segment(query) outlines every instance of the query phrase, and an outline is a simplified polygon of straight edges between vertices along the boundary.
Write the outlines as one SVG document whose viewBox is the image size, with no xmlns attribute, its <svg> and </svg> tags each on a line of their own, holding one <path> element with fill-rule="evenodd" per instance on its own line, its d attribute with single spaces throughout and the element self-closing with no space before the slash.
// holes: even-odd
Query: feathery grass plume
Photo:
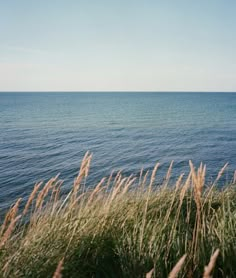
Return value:
<svg viewBox="0 0 236 278">
<path fill-rule="evenodd" d="M 90 166 L 92 157 L 92 154 L 89 155 L 89 151 L 88 153 L 87 151 L 83 159 L 82 160 L 79 172 L 77 176 L 74 181 L 73 187 L 73 191 L 71 196 L 72 200 L 73 204 L 76 198 L 81 185 L 82 180 L 88 176 Z M 81 190 L 84 191 L 85 189 L 85 185 L 84 183 L 84 188 Z"/>
<path fill-rule="evenodd" d="M 151 191 L 151 188 L 155 180 L 156 174 L 157 171 L 160 165 L 160 163 L 156 163 L 156 165 L 155 165 L 151 175 L 151 180 L 150 181 L 149 188 Z M 170 167 L 172 167 L 171 165 Z"/>
<path fill-rule="evenodd" d="M 226 163 L 221 169 L 218 173 L 217 177 L 214 182 L 213 184 L 216 184 L 219 180 L 225 171 L 228 165 L 228 163 Z"/>
<path fill-rule="evenodd" d="M 17 214 L 19 209 L 19 205 L 22 199 L 23 198 L 19 198 L 13 206 L 7 213 L 5 217 L 4 221 L 2 225 L 0 234 L 1 236 L 4 231 L 8 223 L 10 223 L 12 220 L 13 218 L 14 220 Z"/>
<path fill-rule="evenodd" d="M 154 268 L 152 269 L 146 274 L 146 278 L 151 278 L 153 273 L 154 273 Z"/>
<path fill-rule="evenodd" d="M 21 215 L 18 215 L 16 218 L 12 219 L 8 227 L 2 237 L 0 241 L 0 249 L 4 246 L 6 242 L 10 237 L 15 227 L 16 222 L 21 218 Z"/>
<path fill-rule="evenodd" d="M 147 179 L 149 174 L 149 170 L 147 170 L 143 177 L 143 178 L 140 185 L 140 193 L 142 196 L 143 191 L 146 186 Z"/>
<path fill-rule="evenodd" d="M 22 200 L 22 198 L 19 198 L 16 202 L 14 206 L 12 208 L 11 218 L 14 219 L 15 218 L 17 214 L 19 209 L 19 205 Z"/>
<path fill-rule="evenodd" d="M 89 151 L 87 151 L 84 156 L 82 160 L 79 172 L 82 172 L 84 169 L 87 163 L 87 160 L 89 156 Z"/>
<path fill-rule="evenodd" d="M 119 170 L 116 175 L 113 182 L 113 186 L 114 186 L 119 183 L 122 177 L 122 170 Z"/>
<path fill-rule="evenodd" d="M 48 195 L 49 191 L 52 187 L 53 184 L 57 179 L 59 175 L 58 173 L 58 175 L 52 178 L 47 182 L 43 188 L 39 193 L 37 198 L 36 201 L 35 209 L 37 210 L 41 210 L 42 208 L 45 197 Z"/>
<path fill-rule="evenodd" d="M 61 260 L 60 261 L 57 266 L 56 271 L 54 273 L 53 278 L 62 278 L 62 272 L 63 268 L 64 258 Z"/>
<path fill-rule="evenodd" d="M 204 271 L 203 278 L 212 278 L 212 275 L 211 275 L 214 269 L 218 255 L 219 255 L 220 251 L 218 248 L 211 257 L 210 260 L 209 264 L 206 267 L 205 265 Z"/>
<path fill-rule="evenodd" d="M 108 179 L 105 187 L 108 188 L 109 188 L 110 185 L 113 177 L 114 171 L 112 171 Z"/>
<path fill-rule="evenodd" d="M 79 173 L 75 179 L 74 181 L 73 188 L 71 196 L 72 196 L 72 200 L 74 200 L 76 197 L 80 188 L 81 182 L 83 180 L 84 176 L 83 174 L 84 174 L 83 172 L 79 172 Z"/>
<path fill-rule="evenodd" d="M 184 173 L 182 173 L 178 178 L 176 182 L 175 187 L 176 191 L 179 190 L 180 186 L 184 176 Z"/>
<path fill-rule="evenodd" d="M 113 183 L 114 185 L 120 176 L 122 172 L 122 170 L 119 170 L 116 174 L 113 180 Z"/>
<path fill-rule="evenodd" d="M 90 167 L 92 156 L 93 155 L 88 152 L 87 151 L 82 161 L 79 173 L 86 178 L 88 175 Z"/>
<path fill-rule="evenodd" d="M 236 182 L 236 170 L 234 171 L 233 184 L 235 184 Z"/>
<path fill-rule="evenodd" d="M 89 197 L 86 205 L 88 206 L 93 200 L 94 196 L 100 191 L 101 187 L 104 183 L 106 179 L 105 177 L 101 179 L 101 180 L 93 190 L 90 195 Z"/>
<path fill-rule="evenodd" d="M 63 184 L 63 180 L 58 180 L 60 181 L 57 181 L 53 187 L 51 194 L 50 201 L 49 203 L 54 204 L 58 201 L 61 188 L 62 184 Z"/>
<path fill-rule="evenodd" d="M 191 160 L 189 160 L 190 171 L 194 185 L 198 183 L 197 177 L 196 174 L 195 169 Z"/>
<path fill-rule="evenodd" d="M 105 192 L 106 192 L 110 189 L 109 188 L 111 185 L 113 177 L 114 171 L 112 170 L 108 178 L 105 179 L 107 180 L 105 185 L 103 187 Z"/>
<path fill-rule="evenodd" d="M 185 255 L 180 258 L 180 259 L 169 274 L 168 278 L 175 278 L 179 275 L 178 274 L 182 268 L 187 255 L 186 253 Z"/>
<path fill-rule="evenodd" d="M 133 185 L 136 179 L 136 177 L 132 178 L 132 175 L 131 175 L 126 182 L 126 184 L 125 184 L 123 189 L 121 193 L 121 195 L 125 195 L 127 192 L 131 185 Z"/>
<path fill-rule="evenodd" d="M 167 171 L 167 173 L 164 179 L 164 187 L 167 187 L 170 179 L 173 166 L 174 161 L 172 160 Z"/>
<path fill-rule="evenodd" d="M 110 205 L 120 191 L 121 189 L 121 188 L 127 180 L 126 176 L 125 178 L 121 178 L 123 177 L 121 175 L 120 177 L 117 181 L 111 192 L 111 196 L 109 201 Z"/>
<path fill-rule="evenodd" d="M 180 204 L 182 204 L 182 202 L 186 193 L 186 192 L 188 189 L 190 185 L 191 177 L 191 172 L 190 172 L 184 184 L 181 189 L 180 194 Z"/>
<path fill-rule="evenodd" d="M 87 160 L 87 163 L 85 169 L 85 178 L 87 178 L 89 173 L 91 162 L 92 158 L 92 154 L 91 153 Z"/>
<path fill-rule="evenodd" d="M 49 205 L 51 204 L 51 211 L 50 215 L 54 215 L 56 208 L 59 208 L 60 195 L 61 191 L 61 186 L 60 186 L 56 188 L 53 192 L 51 196 L 51 199 Z"/>
<path fill-rule="evenodd" d="M 138 186 L 142 185 L 141 184 L 143 173 L 144 171 L 143 166 L 140 171 L 139 177 L 139 181 Z"/>
<path fill-rule="evenodd" d="M 38 182 L 40 183 L 36 183 L 33 190 L 30 195 L 28 199 L 24 209 L 23 211 L 23 215 L 25 215 L 27 212 L 35 197 L 35 196 L 39 189 L 42 184 L 42 182 Z"/>
<path fill-rule="evenodd" d="M 196 174 L 192 161 L 189 161 L 189 163 L 191 171 L 192 181 L 193 179 L 194 196 L 197 207 L 200 208 L 201 206 L 201 198 L 203 189 L 205 182 L 205 180 L 206 166 L 203 167 L 203 164 L 201 163 Z"/>
</svg>

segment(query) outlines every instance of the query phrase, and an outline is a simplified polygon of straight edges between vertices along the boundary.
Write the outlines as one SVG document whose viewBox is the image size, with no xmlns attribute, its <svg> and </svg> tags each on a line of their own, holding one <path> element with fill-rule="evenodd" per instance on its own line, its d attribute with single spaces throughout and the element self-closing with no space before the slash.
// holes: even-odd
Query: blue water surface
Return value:
<svg viewBox="0 0 236 278">
<path fill-rule="evenodd" d="M 21 196 L 26 198 L 36 181 L 46 180 L 59 172 L 61 178 L 65 179 L 65 184 L 68 188 L 78 171 L 81 159 L 88 149 L 93 153 L 93 159 L 89 184 L 95 184 L 102 176 L 108 176 L 112 170 L 116 171 L 123 169 L 124 174 L 139 173 L 141 168 L 147 170 L 153 167 L 156 162 L 161 162 L 160 176 L 164 174 L 171 160 L 175 160 L 173 177 L 183 172 L 188 172 L 188 160 L 192 160 L 197 165 L 202 161 L 207 164 L 207 171 L 209 178 L 214 178 L 218 171 L 225 163 L 230 162 L 224 180 L 230 180 L 236 167 L 236 93 L 103 93 L 0 93 L 0 208 L 4 209 Z"/>
</svg>

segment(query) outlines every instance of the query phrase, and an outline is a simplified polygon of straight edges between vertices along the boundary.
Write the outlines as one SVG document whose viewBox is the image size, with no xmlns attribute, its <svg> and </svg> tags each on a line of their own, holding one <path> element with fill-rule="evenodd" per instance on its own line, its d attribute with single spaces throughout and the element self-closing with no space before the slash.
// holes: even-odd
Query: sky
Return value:
<svg viewBox="0 0 236 278">
<path fill-rule="evenodd" d="M 236 0 L 231 0 L 122 0 L 117 1 L 109 0 L 19 0 L 0 0 L 0 91 L 226 91 L 236 91 Z"/>
</svg>

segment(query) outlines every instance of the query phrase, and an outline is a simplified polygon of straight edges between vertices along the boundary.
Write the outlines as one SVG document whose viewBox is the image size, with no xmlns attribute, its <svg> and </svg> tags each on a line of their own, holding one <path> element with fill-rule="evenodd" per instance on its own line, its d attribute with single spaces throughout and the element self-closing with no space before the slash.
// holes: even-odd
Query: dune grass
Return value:
<svg viewBox="0 0 236 278">
<path fill-rule="evenodd" d="M 61 196 L 60 191 L 63 183 L 58 176 L 51 179 L 45 184 L 40 183 L 36 184 L 23 209 L 19 210 L 20 199 L 10 208 L 0 228 L 0 277 L 137 277 L 213 277 L 235 277 L 236 269 L 236 200 L 235 179 L 222 190 L 217 190 L 217 183 L 223 174 L 226 166 L 221 171 L 213 184 L 205 186 L 206 167 L 201 165 L 196 170 L 191 162 L 189 174 L 185 176 L 181 174 L 174 184 L 170 184 L 172 162 L 161 187 L 156 185 L 155 178 L 159 165 L 155 166 L 152 172 L 141 173 L 139 177 L 126 177 L 120 172 L 114 176 L 102 179 L 95 188 L 90 189 L 85 183 L 89 173 L 91 154 L 86 153 L 78 175 L 75 179 L 71 190 L 67 196 Z"/>
</svg>

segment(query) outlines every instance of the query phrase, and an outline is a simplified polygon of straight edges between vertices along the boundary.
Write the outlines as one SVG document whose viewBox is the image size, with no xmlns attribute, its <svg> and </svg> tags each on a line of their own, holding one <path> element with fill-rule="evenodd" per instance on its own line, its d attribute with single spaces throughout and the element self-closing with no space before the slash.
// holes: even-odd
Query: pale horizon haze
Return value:
<svg viewBox="0 0 236 278">
<path fill-rule="evenodd" d="M 21 0 L 1 1 L 0 6 L 0 92 L 17 91 L 213 91 L 236 92 L 236 16 L 236 1 L 211 0 L 207 1 L 176 0 L 168 1 L 141 0 L 99 1 L 82 1 L 78 0 L 58 1 L 46 0 L 38 1 Z"/>
</svg>

